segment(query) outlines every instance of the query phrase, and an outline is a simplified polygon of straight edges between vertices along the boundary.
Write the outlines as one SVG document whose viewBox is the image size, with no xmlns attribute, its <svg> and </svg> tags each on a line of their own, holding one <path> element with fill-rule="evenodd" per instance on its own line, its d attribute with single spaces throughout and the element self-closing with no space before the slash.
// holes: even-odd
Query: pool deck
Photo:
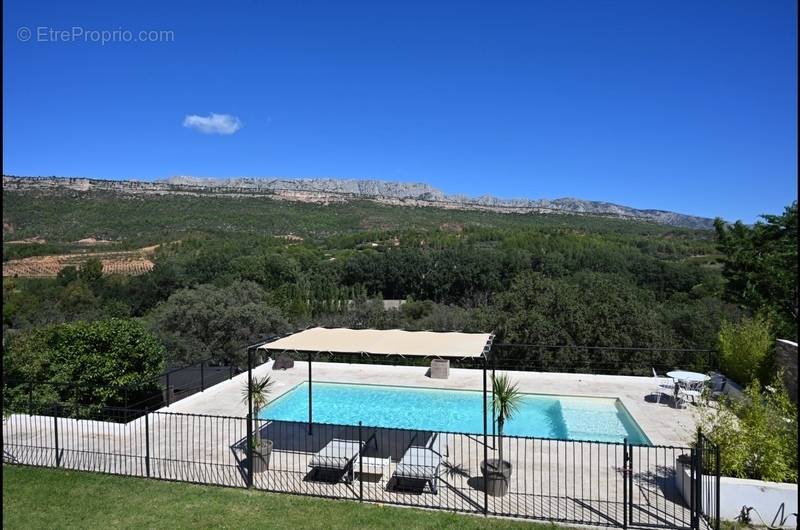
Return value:
<svg viewBox="0 0 800 530">
<path fill-rule="evenodd" d="M 483 436 L 412 431 L 405 429 L 378 429 L 315 425 L 311 434 L 305 422 L 260 422 L 257 429 L 261 437 L 274 443 L 269 471 L 256 474 L 253 486 L 259 489 L 480 513 L 485 507 L 490 513 L 616 526 L 624 526 L 624 454 L 622 444 L 572 442 L 516 437 L 483 440 Z M 246 487 L 246 408 L 241 399 L 247 372 L 157 411 L 124 423 L 13 414 L 3 424 L 4 462 L 54 467 L 241 487 Z M 690 513 L 677 488 L 679 456 L 689 451 L 686 447 L 695 428 L 693 405 L 681 410 L 646 398 L 655 387 L 651 378 L 639 377 L 517 372 L 508 372 L 525 393 L 619 398 L 654 445 L 679 447 L 630 447 L 629 527 L 687 529 Z M 322 382 L 364 383 L 414 387 L 482 390 L 482 370 L 451 369 L 449 380 L 429 379 L 425 367 L 312 363 L 313 381 Z M 320 480 L 310 469 L 311 458 L 333 439 L 356 440 L 374 440 L 364 448 L 365 466 L 380 460 L 388 463 L 382 474 L 361 477 L 356 466 L 354 482 Z M 436 494 L 428 486 L 418 491 L 402 491 L 393 475 L 412 441 L 428 443 L 440 435 L 444 454 Z M 480 462 L 495 455 L 500 442 L 514 471 L 506 497 L 484 497 Z M 274 398 L 307 381 L 308 363 L 296 362 L 293 369 L 274 372 Z M 253 370 L 260 377 L 271 371 L 271 362 Z"/>
<path fill-rule="evenodd" d="M 521 391 L 527 393 L 592 397 L 605 397 L 618 398 L 654 445 L 687 446 L 696 431 L 695 407 L 691 404 L 681 409 L 673 408 L 671 398 L 663 398 L 658 405 L 651 394 L 656 386 L 652 377 L 505 371 L 517 382 Z M 449 379 L 433 379 L 427 376 L 427 367 L 313 362 L 312 367 L 313 382 L 333 382 L 466 390 L 483 390 L 482 370 L 451 369 Z M 241 399 L 241 390 L 247 379 L 247 372 L 188 397 L 161 411 L 242 417 L 247 414 L 246 406 Z M 259 377 L 272 372 L 274 381 L 272 400 L 308 380 L 308 362 L 296 362 L 292 369 L 272 371 L 272 361 L 254 368 L 253 375 Z"/>
</svg>

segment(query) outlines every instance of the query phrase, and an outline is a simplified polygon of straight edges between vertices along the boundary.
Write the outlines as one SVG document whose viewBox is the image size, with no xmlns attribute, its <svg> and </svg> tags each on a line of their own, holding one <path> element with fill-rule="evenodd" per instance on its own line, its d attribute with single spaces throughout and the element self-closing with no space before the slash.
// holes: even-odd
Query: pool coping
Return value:
<svg viewBox="0 0 800 530">
<path fill-rule="evenodd" d="M 626 443 L 627 445 L 651 447 L 655 445 L 619 396 L 591 396 L 571 394 L 562 394 L 527 392 L 519 392 L 526 396 L 540 396 L 556 398 L 567 398 L 589 400 L 606 400 L 613 401 L 615 406 L 620 407 L 632 422 L 632 426 L 647 443 L 641 444 Z M 339 381 L 319 380 L 313 380 L 311 387 L 315 384 L 323 384 L 349 386 L 367 386 L 389 388 L 399 388 L 426 391 L 461 392 L 466 392 L 483 394 L 483 390 L 460 388 L 425 387 L 396 384 L 368 383 L 356 383 Z M 615 445 L 623 445 L 627 442 L 615 442 L 600 440 L 579 440 L 568 438 L 547 437 L 523 435 L 503 435 L 505 437 L 572 442 L 582 442 L 599 443 Z M 307 380 L 302 380 L 288 388 L 267 404 L 264 408 L 268 407 L 279 401 L 302 386 L 310 382 Z M 261 409 L 256 414 L 257 419 L 269 421 L 288 421 L 302 423 L 302 420 L 280 420 L 272 418 L 260 418 Z M 446 431 L 451 434 L 482 435 L 484 433 L 471 433 L 456 431 Z M 368 427 L 391 429 L 409 429 L 404 427 L 385 427 L 368 425 Z M 346 425 L 337 423 L 332 425 Z"/>
<path fill-rule="evenodd" d="M 652 377 L 550 372 L 532 372 L 504 370 L 519 380 L 520 386 L 527 393 L 581 397 L 611 397 L 619 400 L 651 443 L 658 446 L 687 447 L 695 437 L 699 419 L 695 407 L 675 408 L 668 398 L 657 403 Z M 314 375 L 322 382 L 331 382 L 419 388 L 443 388 L 447 390 L 463 390 L 482 391 L 482 370 L 456 369 L 447 380 L 431 380 L 423 368 L 405 366 L 339 363 L 316 361 L 313 363 Z M 165 407 L 160 411 L 243 417 L 247 416 L 247 404 L 241 401 L 241 389 L 247 380 L 247 371 Z M 308 380 L 304 363 L 284 370 L 272 370 L 273 360 L 252 367 L 254 376 L 272 375 L 276 384 L 272 393 L 276 401 L 296 386 Z"/>
</svg>

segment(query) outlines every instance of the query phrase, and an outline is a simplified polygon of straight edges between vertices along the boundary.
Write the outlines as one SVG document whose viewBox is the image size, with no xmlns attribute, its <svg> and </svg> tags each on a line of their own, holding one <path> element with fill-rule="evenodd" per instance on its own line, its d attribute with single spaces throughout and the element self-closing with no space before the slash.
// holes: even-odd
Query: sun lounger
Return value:
<svg viewBox="0 0 800 530">
<path fill-rule="evenodd" d="M 430 439 L 423 445 L 415 445 L 416 435 L 411 444 L 402 457 L 393 474 L 399 488 L 402 481 L 423 482 L 423 487 L 426 483 L 430 484 L 431 492 L 437 495 L 438 477 L 442 460 L 447 454 L 446 440 L 442 434 L 434 433 Z"/>
<path fill-rule="evenodd" d="M 350 484 L 353 480 L 353 463 L 371 439 L 375 443 L 375 433 L 365 441 L 338 439 L 333 439 L 324 447 L 312 457 L 309 466 L 314 469 L 315 475 L 319 475 L 320 470 L 337 474 L 337 478 L 344 477 L 346 483 Z"/>
</svg>

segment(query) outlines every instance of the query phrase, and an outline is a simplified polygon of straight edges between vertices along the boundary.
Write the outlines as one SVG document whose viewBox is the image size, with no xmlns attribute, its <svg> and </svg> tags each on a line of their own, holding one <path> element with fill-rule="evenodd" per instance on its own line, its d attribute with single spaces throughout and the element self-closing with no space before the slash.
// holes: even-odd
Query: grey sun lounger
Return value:
<svg viewBox="0 0 800 530">
<path fill-rule="evenodd" d="M 377 442 L 374 433 L 365 441 L 359 442 L 358 440 L 334 439 L 313 456 L 309 464 L 317 476 L 321 470 L 332 473 L 336 473 L 340 479 L 343 475 L 346 483 L 350 484 L 353 480 L 353 464 L 357 457 L 370 441 Z"/>
<path fill-rule="evenodd" d="M 443 458 L 447 456 L 447 448 L 445 436 L 435 432 L 423 445 L 415 445 L 416 434 L 412 440 L 411 444 L 402 457 L 393 474 L 399 489 L 402 481 L 410 481 L 423 482 L 423 489 L 425 483 L 429 483 L 432 494 L 437 494 L 439 472 Z"/>
</svg>

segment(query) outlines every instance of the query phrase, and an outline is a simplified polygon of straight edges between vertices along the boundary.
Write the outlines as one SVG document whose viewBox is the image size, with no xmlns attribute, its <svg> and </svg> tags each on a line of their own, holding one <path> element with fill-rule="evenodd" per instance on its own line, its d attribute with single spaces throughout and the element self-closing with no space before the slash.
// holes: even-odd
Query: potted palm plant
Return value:
<svg viewBox="0 0 800 530">
<path fill-rule="evenodd" d="M 513 417 L 519 409 L 522 395 L 518 388 L 517 383 L 511 381 L 507 374 L 500 374 L 493 378 L 493 397 L 492 406 L 496 415 L 498 439 L 498 458 L 485 460 L 481 466 L 487 493 L 493 496 L 502 496 L 507 493 L 512 471 L 512 466 L 510 462 L 503 460 L 503 433 L 505 422 Z"/>
<path fill-rule="evenodd" d="M 246 384 L 243 390 L 243 401 L 246 405 L 251 399 L 253 408 L 252 426 L 251 427 L 252 437 L 249 441 L 252 451 L 253 458 L 252 469 L 254 473 L 262 472 L 268 469 L 271 454 L 273 447 L 273 442 L 270 440 L 263 440 L 259 432 L 256 419 L 259 411 L 267 405 L 269 401 L 269 395 L 273 382 L 268 374 L 261 378 L 253 378 L 251 386 Z"/>
</svg>

